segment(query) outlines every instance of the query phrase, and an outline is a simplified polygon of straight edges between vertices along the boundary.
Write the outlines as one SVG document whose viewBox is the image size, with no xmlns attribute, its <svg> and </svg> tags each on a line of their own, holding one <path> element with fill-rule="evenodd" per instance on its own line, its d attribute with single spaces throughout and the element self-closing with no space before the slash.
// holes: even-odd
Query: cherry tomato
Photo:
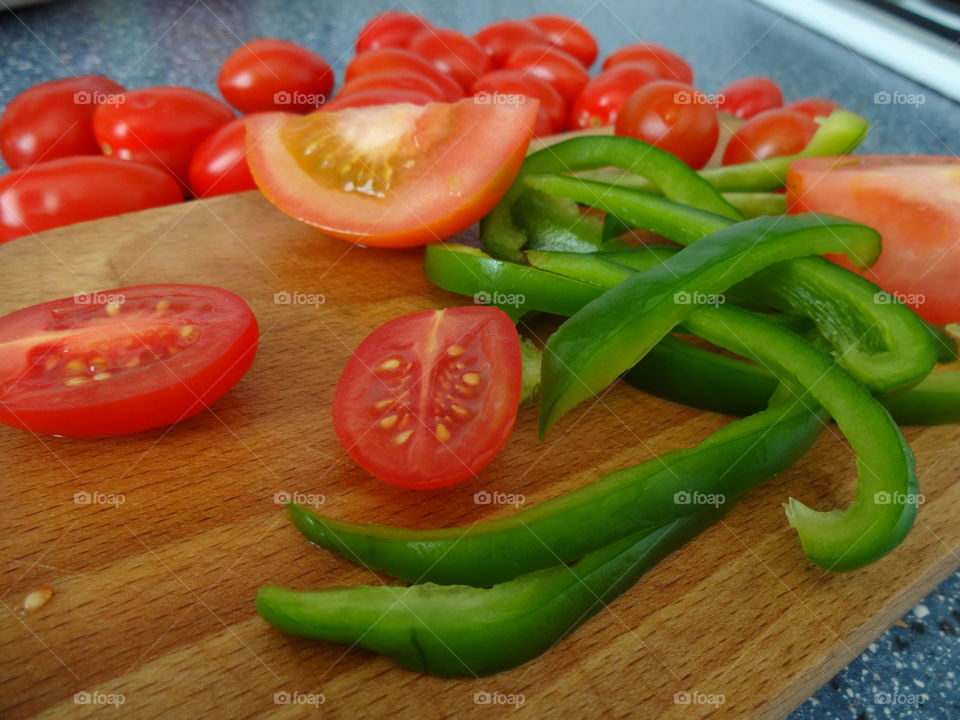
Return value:
<svg viewBox="0 0 960 720">
<path fill-rule="evenodd" d="M 764 111 L 779 108 L 783 105 L 783 95 L 778 85 L 770 79 L 762 76 L 754 76 L 737 80 L 724 87 L 718 94 L 717 108 L 743 119 L 749 119 Z"/>
<path fill-rule="evenodd" d="M 817 123 L 807 116 L 797 112 L 784 109 L 775 109 L 758 114 L 745 122 L 733 135 L 725 148 L 722 161 L 724 165 L 733 165 L 778 156 L 795 154 L 804 149 L 818 128 Z"/>
<path fill-rule="evenodd" d="M 644 64 L 624 63 L 601 72 L 590 80 L 578 96 L 572 107 L 566 127 L 571 130 L 613 125 L 624 103 L 633 92 L 656 79 Z"/>
<path fill-rule="evenodd" d="M 350 108 L 354 108 L 405 103 L 421 106 L 436 101 L 432 96 L 418 90 L 402 88 L 370 88 L 344 94 L 340 94 L 320 108 L 317 112 L 327 113 L 334 112 Z"/>
<path fill-rule="evenodd" d="M 26 308 L 0 318 L 0 423 L 36 433 L 72 436 L 104 436 L 124 434 L 169 425 L 196 414 L 216 401 L 243 377 L 255 356 L 259 335 L 256 319 L 244 300 L 224 289 L 193 285 L 146 285 L 82 294 Z"/>
<path fill-rule="evenodd" d="M 446 93 L 435 81 L 425 75 L 412 72 L 384 72 L 380 73 L 370 73 L 359 76 L 349 81 L 343 86 L 338 94 L 337 98 L 341 98 L 352 93 L 371 90 L 401 90 L 418 92 L 428 97 L 431 101 L 442 102 L 446 101 Z"/>
<path fill-rule="evenodd" d="M 521 354 L 515 326 L 504 312 L 494 307 L 472 306 L 419 312 L 393 319 L 372 332 L 355 350 L 338 381 L 333 403 L 334 430 L 343 447 L 358 464 L 379 479 L 405 488 L 426 489 L 448 486 L 477 474 L 496 456 L 512 432 L 521 391 Z"/>
<path fill-rule="evenodd" d="M 391 47 L 405 48 L 413 36 L 423 29 L 433 27 L 426 20 L 415 14 L 397 11 L 386 11 L 375 16 L 362 28 L 357 37 L 355 46 L 357 54 L 370 50 Z"/>
<path fill-rule="evenodd" d="M 701 169 L 711 157 L 718 141 L 719 125 L 716 109 L 706 101 L 706 96 L 687 85 L 670 81 L 660 80 L 648 84 L 633 93 L 624 104 L 616 120 L 615 129 L 616 135 L 636 138 L 650 143 L 675 155 L 694 169 Z"/>
<path fill-rule="evenodd" d="M 654 43 L 641 42 L 622 47 L 607 57 L 602 66 L 604 70 L 626 62 L 646 64 L 651 73 L 662 79 L 680 82 L 689 85 L 693 82 L 693 72 L 690 66 L 678 55 L 666 48 Z"/>
<path fill-rule="evenodd" d="M 246 191 L 256 189 L 256 185 L 250 172 L 246 159 L 246 119 L 255 115 L 235 119 L 206 138 L 197 149 L 191 161 L 189 173 L 190 187 L 194 197 L 209 197 Z"/>
<path fill-rule="evenodd" d="M 247 43 L 232 52 L 223 63 L 217 79 L 219 91 L 228 102 L 243 113 L 277 110 L 307 113 L 326 101 L 333 87 L 334 77 L 329 64 L 319 55 L 295 43 L 276 39 L 258 39 Z"/>
<path fill-rule="evenodd" d="M 547 42 L 546 36 L 539 30 L 531 24 L 515 20 L 502 20 L 488 25 L 475 33 L 474 38 L 490 58 L 493 69 L 502 68 L 512 50 L 524 44 L 542 44 Z"/>
<path fill-rule="evenodd" d="M 540 101 L 534 131 L 534 137 L 546 136 L 563 131 L 566 110 L 564 100 L 557 90 L 540 78 L 513 70 L 497 70 L 482 77 L 474 84 L 472 91 L 478 102 L 496 102 L 498 96 L 522 96 Z"/>
<path fill-rule="evenodd" d="M 368 51 L 356 56 L 347 66 L 345 76 L 347 84 L 361 75 L 391 73 L 416 74 L 425 76 L 437 84 L 444 92 L 444 102 L 454 102 L 464 97 L 464 89 L 448 74 L 439 70 L 429 61 L 405 49 L 393 48 L 385 48 Z"/>
<path fill-rule="evenodd" d="M 585 68 L 589 68 L 597 58 L 598 47 L 595 39 L 591 33 L 573 19 L 559 15 L 539 15 L 528 18 L 527 22 L 538 28 L 546 37 L 550 43 L 578 59 Z"/>
<path fill-rule="evenodd" d="M 0 121 L 0 152 L 10 169 L 15 170 L 34 163 L 74 155 L 100 155 L 100 149 L 93 134 L 92 117 L 97 105 L 103 102 L 114 102 L 125 89 L 104 76 L 93 75 L 54 80 L 36 85 L 17 95 L 7 106 Z"/>
<path fill-rule="evenodd" d="M 354 108 L 332 113 L 320 111 L 304 117 L 282 114 L 252 117 L 248 123 L 248 161 L 260 189 L 281 210 L 334 236 L 368 245 L 398 247 L 421 245 L 454 235 L 473 224 L 492 208 L 511 184 L 526 153 L 536 116 L 535 104 L 478 104 L 471 97 L 454 104 L 429 104 L 420 108 L 409 104 Z"/>
<path fill-rule="evenodd" d="M 168 171 L 186 185 L 188 181 L 190 162 L 200 143 L 213 132 L 232 120 L 234 116 L 228 107 L 216 99 L 197 90 L 181 87 L 156 87 L 125 92 L 120 103 L 99 106 L 94 114 L 93 125 L 94 133 L 104 155 L 153 166 Z"/>
<path fill-rule="evenodd" d="M 558 91 L 568 105 L 573 102 L 589 81 L 589 76 L 579 61 L 568 53 L 551 46 L 542 44 L 540 45 L 525 45 L 516 49 L 509 57 L 503 69 L 518 70 L 528 75 L 538 77 L 550 84 Z"/>
<path fill-rule="evenodd" d="M 438 28 L 422 30 L 413 37 L 408 46 L 409 50 L 428 60 L 439 70 L 452 76 L 466 92 L 475 81 L 491 70 L 490 60 L 484 50 L 473 38 L 451 29 Z"/>
<path fill-rule="evenodd" d="M 72 156 L 28 166 L 0 177 L 0 243 L 55 227 L 183 201 L 183 192 L 179 184 L 167 172 L 147 166 L 99 156 Z"/>
<path fill-rule="evenodd" d="M 849 156 L 837 158 L 804 158 L 791 163 L 787 180 L 788 212 L 826 212 L 864 223 L 878 230 L 882 236 L 883 249 L 877 263 L 860 273 L 893 296 L 878 296 L 877 302 L 897 300 L 911 306 L 927 321 L 940 324 L 960 322 L 960 243 L 960 161 L 954 157 L 910 156 Z M 852 271 L 850 263 L 842 256 L 827 256 Z"/>
<path fill-rule="evenodd" d="M 828 99 L 818 98 L 807 98 L 792 102 L 786 105 L 785 109 L 799 112 L 813 119 L 820 117 L 827 117 L 834 111 L 841 108 L 841 106 Z"/>
</svg>

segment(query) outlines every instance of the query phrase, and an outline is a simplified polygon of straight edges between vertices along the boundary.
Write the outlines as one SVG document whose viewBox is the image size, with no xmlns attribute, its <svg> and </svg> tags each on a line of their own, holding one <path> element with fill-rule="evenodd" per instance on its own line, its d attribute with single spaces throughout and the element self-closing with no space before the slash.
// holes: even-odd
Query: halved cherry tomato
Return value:
<svg viewBox="0 0 960 720">
<path fill-rule="evenodd" d="M 351 108 L 360 108 L 374 106 L 400 104 L 404 103 L 420 106 L 435 102 L 435 98 L 423 92 L 414 89 L 394 88 L 371 88 L 345 94 L 340 94 L 317 111 L 321 113 L 329 113 Z"/>
<path fill-rule="evenodd" d="M 345 72 L 345 78 L 347 83 L 361 76 L 368 74 L 399 73 L 424 75 L 434 82 L 443 90 L 445 102 L 454 102 L 464 97 L 464 89 L 448 74 L 439 70 L 429 61 L 407 50 L 399 48 L 382 48 L 367 51 L 355 57 L 348 65 Z"/>
<path fill-rule="evenodd" d="M 850 156 L 838 158 L 805 158 L 791 163 L 787 180 L 788 213 L 813 211 L 835 214 L 869 225 L 882 233 L 883 250 L 877 263 L 860 273 L 893 295 L 878 295 L 877 303 L 899 301 L 912 307 L 929 322 L 945 324 L 960 322 L 960 209 L 960 160 L 954 157 L 910 156 Z M 832 260 L 852 270 L 844 256 L 829 256 Z"/>
<path fill-rule="evenodd" d="M 597 58 L 598 47 L 595 39 L 592 34 L 581 25 L 571 18 L 559 15 L 538 15 L 529 18 L 525 21 L 536 27 L 546 36 L 550 43 L 578 59 L 585 68 L 589 68 Z"/>
<path fill-rule="evenodd" d="M 250 115 L 232 121 L 207 137 L 198 148 L 191 161 L 189 176 L 191 192 L 197 197 L 209 197 L 246 191 L 256 189 L 256 185 L 250 172 L 246 159 L 246 120 Z"/>
<path fill-rule="evenodd" d="M 482 95 L 477 101 L 497 101 L 498 95 L 516 95 L 538 100 L 539 106 L 534 132 L 535 137 L 546 136 L 563 131 L 566 108 L 562 97 L 554 87 L 534 75 L 526 75 L 516 70 L 498 70 L 483 76 L 474 85 L 471 92 Z"/>
<path fill-rule="evenodd" d="M 0 318 L 0 423 L 37 433 L 73 436 L 104 436 L 131 433 L 172 424 L 196 414 L 219 399 L 244 376 L 255 355 L 259 336 L 257 322 L 248 305 L 236 295 L 220 288 L 192 285 L 144 285 L 77 295 L 23 309 Z"/>
<path fill-rule="evenodd" d="M 516 329 L 509 317 L 498 308 L 477 306 L 423 311 L 393 319 L 372 332 L 355 350 L 338 381 L 333 404 L 334 429 L 343 447 L 360 466 L 379 479 L 406 488 L 427 489 L 447 486 L 476 475 L 501 450 L 513 428 L 521 390 L 521 353 Z"/>
<path fill-rule="evenodd" d="M 493 207 L 512 182 L 525 155 L 537 114 L 536 104 L 478 104 L 471 97 L 454 104 L 431 104 L 421 107 L 407 104 L 348 109 L 333 113 L 319 112 L 303 117 L 281 114 L 270 114 L 251 118 L 248 124 L 248 162 L 261 191 L 281 210 L 334 236 L 367 245 L 397 247 L 421 245 L 448 237 L 470 226 Z"/>
<path fill-rule="evenodd" d="M 524 44 L 541 44 L 547 42 L 546 36 L 538 29 L 531 24 L 516 20 L 501 20 L 486 26 L 474 34 L 474 38 L 491 59 L 492 68 L 497 69 L 502 67 L 513 50 Z"/>
<path fill-rule="evenodd" d="M 491 70 L 490 59 L 478 43 L 471 37 L 452 29 L 440 28 L 428 28 L 417 33 L 410 41 L 408 49 L 431 62 L 437 69 L 452 76 L 466 92 L 476 80 Z"/>
<path fill-rule="evenodd" d="M 732 135 L 724 151 L 722 164 L 731 165 L 755 161 L 771 157 L 795 154 L 804 149 L 819 127 L 815 121 L 801 113 L 784 109 L 775 109 L 761 113 L 749 119 Z"/>
<path fill-rule="evenodd" d="M 840 109 L 840 105 L 830 100 L 822 98 L 805 98 L 787 104 L 784 109 L 795 111 L 806 115 L 812 119 L 819 117 L 828 117 L 835 110 Z"/>
<path fill-rule="evenodd" d="M 386 11 L 375 16 L 362 28 L 357 37 L 355 46 L 357 54 L 370 50 L 391 47 L 406 48 L 411 38 L 421 30 L 432 27 L 429 22 L 417 15 L 411 13 L 396 11 Z"/>
<path fill-rule="evenodd" d="M 674 154 L 696 170 L 702 168 L 714 153 L 719 135 L 719 125 L 716 109 L 707 101 L 707 96 L 684 84 L 665 80 L 660 80 L 648 84 L 633 93 L 624 104 L 616 120 L 615 131 L 618 136 L 625 136 L 643 140 Z"/>
<path fill-rule="evenodd" d="M 383 72 L 381 73 L 369 73 L 354 78 L 346 83 L 339 91 L 337 98 L 341 98 L 352 93 L 370 90 L 397 90 L 414 91 L 422 94 L 437 102 L 442 102 L 446 101 L 444 89 L 428 76 L 414 72 Z"/>
<path fill-rule="evenodd" d="M 567 124 L 568 129 L 573 130 L 610 125 L 614 123 L 623 105 L 633 92 L 657 78 L 650 73 L 647 65 L 636 63 L 624 63 L 603 71 L 591 79 L 580 93 L 572 106 Z"/>
<path fill-rule="evenodd" d="M 334 82 L 333 72 L 328 63 L 319 55 L 297 44 L 283 40 L 263 38 L 251 41 L 233 51 L 223 63 L 217 81 L 220 92 L 231 105 L 245 113 L 275 110 L 306 113 L 321 105 L 330 95 Z"/>
<path fill-rule="evenodd" d="M 35 164 L 0 177 L 0 243 L 55 227 L 179 202 L 183 201 L 183 191 L 179 183 L 166 172 L 152 167 L 99 156 L 74 156 Z"/>
<path fill-rule="evenodd" d="M 717 108 L 743 119 L 749 119 L 765 111 L 781 107 L 783 103 L 783 97 L 782 92 L 777 84 L 769 78 L 761 76 L 755 76 L 739 79 L 719 90 Z"/>
<path fill-rule="evenodd" d="M 589 81 L 589 76 L 579 61 L 571 55 L 556 47 L 544 44 L 538 45 L 523 45 L 508 56 L 504 69 L 517 70 L 525 74 L 538 77 L 550 84 L 558 91 L 568 105 L 573 102 Z"/>
<path fill-rule="evenodd" d="M 624 46 L 607 57 L 602 65 L 602 69 L 606 70 L 617 65 L 628 62 L 646 65 L 651 73 L 662 79 L 680 82 L 688 85 L 692 84 L 694 75 L 690 66 L 677 54 L 658 44 L 646 42 L 641 42 Z"/>
<path fill-rule="evenodd" d="M 94 114 L 93 125 L 95 135 L 104 155 L 148 165 L 166 170 L 187 186 L 190 162 L 198 146 L 213 132 L 234 119 L 234 115 L 227 106 L 214 98 L 195 89 L 182 87 L 154 87 L 126 92 L 121 103 L 99 106 Z"/>
<path fill-rule="evenodd" d="M 115 101 L 125 88 L 103 76 L 91 75 L 54 80 L 35 85 L 16 96 L 7 106 L 0 121 L 0 152 L 10 169 L 14 170 L 42 161 L 47 161 L 74 155 L 100 155 L 100 149 L 93 132 L 92 117 L 98 103 Z"/>
</svg>

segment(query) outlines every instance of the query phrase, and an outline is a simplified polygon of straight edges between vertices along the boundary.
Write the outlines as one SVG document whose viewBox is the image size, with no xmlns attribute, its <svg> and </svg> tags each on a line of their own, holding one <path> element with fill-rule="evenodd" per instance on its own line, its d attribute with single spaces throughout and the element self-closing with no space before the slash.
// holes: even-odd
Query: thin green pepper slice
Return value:
<svg viewBox="0 0 960 720">
<path fill-rule="evenodd" d="M 769 265 L 804 255 L 832 252 L 845 252 L 854 264 L 864 266 L 873 263 L 880 251 L 879 235 L 871 229 L 848 220 L 823 215 L 807 214 L 780 218 L 763 217 L 732 225 L 686 248 L 659 265 L 629 277 L 574 314 L 549 338 L 544 355 L 539 423 L 541 437 L 567 411 L 611 384 L 621 374 L 637 363 L 662 338 L 705 302 L 711 302 L 732 286 Z"/>
</svg>

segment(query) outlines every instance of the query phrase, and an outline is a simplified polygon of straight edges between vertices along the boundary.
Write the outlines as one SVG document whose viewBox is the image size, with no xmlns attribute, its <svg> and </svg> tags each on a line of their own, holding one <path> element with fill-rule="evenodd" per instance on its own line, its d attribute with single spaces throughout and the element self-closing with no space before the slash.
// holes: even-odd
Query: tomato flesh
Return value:
<svg viewBox="0 0 960 720">
<path fill-rule="evenodd" d="M 877 262 L 861 274 L 912 307 L 926 320 L 940 324 L 960 322 L 960 245 L 956 242 L 960 234 L 960 160 L 953 157 L 910 156 L 855 156 L 840 158 L 805 158 L 791 163 L 787 181 L 788 212 L 825 212 L 846 217 L 873 227 L 882 234 L 883 250 Z M 853 270 L 843 256 L 828 256 L 834 261 Z"/>
<path fill-rule="evenodd" d="M 512 431 L 521 391 L 521 354 L 515 327 L 506 314 L 496 308 L 477 306 L 425 311 L 397 318 L 379 327 L 364 340 L 349 359 L 337 386 L 333 406 L 334 430 L 345 449 L 361 467 L 382 480 L 407 488 L 425 489 L 443 487 L 476 475 L 499 452 Z"/>
<path fill-rule="evenodd" d="M 38 433 L 77 436 L 104 436 L 131 433 L 174 423 L 196 414 L 217 400 L 245 374 L 256 352 L 259 326 L 244 300 L 224 289 L 190 285 L 145 285 L 74 296 L 26 308 L 0 318 L 0 423 Z"/>
<path fill-rule="evenodd" d="M 471 97 L 454 104 L 431 103 L 424 106 L 404 104 L 344 109 L 334 113 L 319 112 L 303 117 L 275 113 L 252 118 L 248 122 L 248 159 L 255 179 L 267 198 L 287 214 L 340 238 L 375 246 L 408 247 L 436 241 L 462 231 L 489 211 L 510 185 L 524 157 L 536 119 L 537 102 L 513 104 L 478 104 Z"/>
</svg>

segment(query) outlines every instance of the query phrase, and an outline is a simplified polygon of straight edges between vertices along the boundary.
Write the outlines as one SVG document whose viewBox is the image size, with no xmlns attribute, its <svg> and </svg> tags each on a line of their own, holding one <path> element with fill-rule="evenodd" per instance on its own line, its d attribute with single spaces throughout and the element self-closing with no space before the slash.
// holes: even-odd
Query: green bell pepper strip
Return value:
<svg viewBox="0 0 960 720">
<path fill-rule="evenodd" d="M 825 119 L 819 120 L 820 126 L 804 150 L 796 154 L 771 158 L 760 161 L 700 170 L 699 175 L 721 193 L 753 193 L 774 191 L 784 186 L 789 166 L 795 160 L 806 157 L 847 155 L 857 148 L 866 136 L 870 125 L 864 118 L 846 111 L 838 110 Z M 658 192 L 657 187 L 644 177 L 629 173 L 604 172 L 600 171 L 578 173 L 579 177 L 652 193 Z M 710 209 L 693 203 L 687 203 L 703 209 Z"/>
<path fill-rule="evenodd" d="M 530 191 L 524 180 L 530 174 L 574 172 L 603 167 L 618 167 L 641 175 L 649 180 L 669 199 L 703 209 L 734 221 L 743 219 L 742 215 L 709 184 L 673 155 L 639 140 L 609 136 L 592 136 L 574 138 L 549 146 L 527 157 L 512 185 L 498 204 L 480 221 L 480 236 L 484 249 L 492 256 L 520 263 L 524 261 L 522 251 L 529 237 L 514 221 L 514 205 L 522 194 Z"/>
<path fill-rule="evenodd" d="M 856 266 L 869 266 L 880 252 L 880 237 L 874 230 L 847 220 L 819 214 L 806 214 L 779 218 L 762 217 L 729 226 L 701 242 L 694 243 L 659 265 L 631 276 L 573 314 L 548 340 L 543 360 L 539 423 L 541 438 L 565 412 L 608 386 L 621 374 L 637 363 L 654 345 L 705 302 L 709 303 L 734 285 L 770 265 L 801 256 L 829 252 L 844 252 Z"/>
<path fill-rule="evenodd" d="M 701 512 L 594 552 L 570 568 L 562 566 L 524 575 L 487 589 L 426 583 L 409 587 L 367 586 L 308 591 L 296 591 L 274 586 L 259 589 L 256 599 L 257 612 L 268 622 L 286 633 L 359 647 L 391 657 L 399 667 L 442 677 L 480 677 L 512 669 L 542 654 L 632 586 L 649 569 L 709 525 L 715 513 Z"/>
<path fill-rule="evenodd" d="M 295 526 L 312 542 L 372 569 L 381 570 L 404 581 L 489 586 L 534 571 L 572 561 L 639 532 L 647 532 L 700 511 L 703 505 L 681 502 L 685 498 L 711 498 L 716 507 L 725 507 L 761 482 L 787 469 L 807 451 L 824 425 L 824 417 L 806 409 L 803 401 L 795 400 L 731 423 L 694 448 L 672 450 L 639 464 L 616 471 L 564 495 L 527 507 L 511 516 L 465 527 L 425 530 L 349 523 L 321 516 L 297 504 L 287 505 Z"/>
<path fill-rule="evenodd" d="M 888 393 L 904 389 L 917 382 L 932 369 L 937 359 L 937 350 L 929 334 L 915 313 L 898 303 L 881 301 L 879 288 L 869 281 L 823 258 L 805 257 L 778 264 L 760 272 L 734 291 L 738 301 L 746 294 L 758 303 L 809 316 L 821 333 L 833 345 L 838 362 L 876 393 Z M 597 207 L 622 218 L 632 225 L 656 230 L 670 239 L 686 244 L 731 225 L 726 219 L 637 191 L 558 175 L 528 176 L 526 181 L 533 187 Z M 616 262 L 627 265 L 628 254 Z"/>
<path fill-rule="evenodd" d="M 536 191 L 530 191 L 520 195 L 513 207 L 513 218 L 518 227 L 522 228 L 527 238 L 526 247 L 549 250 L 580 252 L 589 252 L 601 249 L 605 245 L 603 235 L 603 221 L 598 217 L 582 214 L 576 202 L 563 198 Z"/>
</svg>

